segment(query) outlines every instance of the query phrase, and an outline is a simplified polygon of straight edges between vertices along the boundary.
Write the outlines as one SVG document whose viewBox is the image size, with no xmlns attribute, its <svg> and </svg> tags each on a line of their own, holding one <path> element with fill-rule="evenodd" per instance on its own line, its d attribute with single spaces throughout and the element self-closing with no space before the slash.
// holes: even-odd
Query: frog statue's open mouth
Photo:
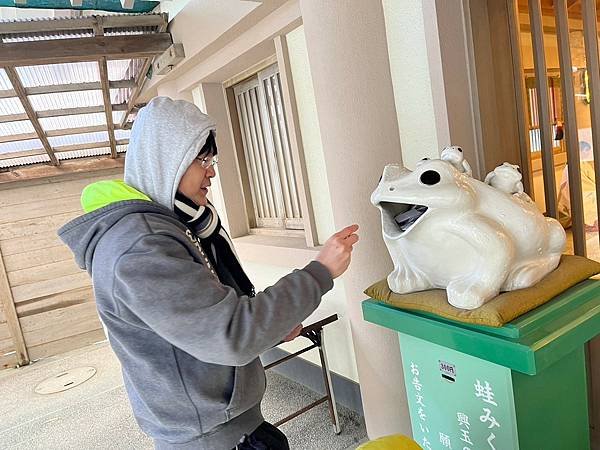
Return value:
<svg viewBox="0 0 600 450">
<path fill-rule="evenodd" d="M 391 238 L 397 238 L 408 232 L 427 211 L 429 207 L 422 205 L 382 201 L 378 203 L 382 211 L 383 225 L 383 230 L 386 235 Z"/>
</svg>

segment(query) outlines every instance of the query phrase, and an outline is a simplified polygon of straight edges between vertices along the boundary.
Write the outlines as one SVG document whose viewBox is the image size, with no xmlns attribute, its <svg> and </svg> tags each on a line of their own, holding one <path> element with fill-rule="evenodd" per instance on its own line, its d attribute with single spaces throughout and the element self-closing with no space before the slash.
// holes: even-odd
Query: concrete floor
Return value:
<svg viewBox="0 0 600 450">
<path fill-rule="evenodd" d="M 125 449 L 153 449 L 152 441 L 140 431 L 134 419 L 123 387 L 119 364 L 107 343 L 103 342 L 59 356 L 52 357 L 23 368 L 0 371 L 0 449 L 42 450 Z M 283 425 L 281 429 L 289 437 L 291 450 L 340 450 L 353 449 L 366 438 L 366 431 L 361 417 L 343 407 L 339 409 L 342 432 L 338 437 L 334 434 L 330 423 L 326 403 Z M 302 386 L 273 373 L 268 373 L 269 386 L 263 404 L 263 411 L 267 420 L 274 421 L 315 400 L 317 396 Z M 68 369 L 83 366 L 91 366 L 97 369 L 96 375 L 81 385 L 60 393 L 47 395 L 36 394 L 33 389 L 41 381 Z"/>
</svg>

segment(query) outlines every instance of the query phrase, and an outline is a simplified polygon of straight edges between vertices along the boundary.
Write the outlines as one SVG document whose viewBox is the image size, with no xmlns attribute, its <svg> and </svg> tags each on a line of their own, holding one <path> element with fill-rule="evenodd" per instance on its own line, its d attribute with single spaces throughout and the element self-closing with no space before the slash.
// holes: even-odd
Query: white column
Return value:
<svg viewBox="0 0 600 450">
<path fill-rule="evenodd" d="M 224 225 L 233 238 L 248 234 L 248 224 L 242 188 L 240 181 L 239 170 L 230 122 L 231 120 L 223 87 L 220 83 L 202 83 L 200 90 L 203 100 L 203 105 L 199 105 L 217 124 L 217 140 L 219 159 L 217 174 L 212 183 L 213 202 L 218 210 Z M 221 172 L 228 175 L 225 177 L 220 176 Z"/>
<path fill-rule="evenodd" d="M 336 228 L 359 222 L 361 239 L 353 254 L 353 262 L 343 279 L 347 300 L 367 428 L 370 438 L 393 433 L 411 434 L 397 334 L 362 320 L 361 301 L 366 298 L 362 291 L 370 284 L 385 277 L 392 269 L 391 261 L 382 240 L 379 212 L 369 202 L 370 195 L 376 186 L 386 163 L 401 162 L 401 150 L 386 41 L 384 16 L 381 3 L 377 1 L 333 1 L 301 0 L 300 5 L 303 19 L 332 206 Z"/>
</svg>

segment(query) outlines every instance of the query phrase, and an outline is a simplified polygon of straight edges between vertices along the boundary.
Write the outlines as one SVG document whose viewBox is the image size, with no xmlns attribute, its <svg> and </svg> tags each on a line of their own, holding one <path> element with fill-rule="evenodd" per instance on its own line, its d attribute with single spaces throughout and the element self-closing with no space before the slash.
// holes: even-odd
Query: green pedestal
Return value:
<svg viewBox="0 0 600 450">
<path fill-rule="evenodd" d="M 587 384 L 584 344 L 600 333 L 600 281 L 589 280 L 575 286 L 546 304 L 500 328 L 471 325 L 445 319 L 431 314 L 397 309 L 374 300 L 363 301 L 363 313 L 365 320 L 399 332 L 404 374 L 414 438 L 425 449 L 565 450 L 586 450 L 590 448 L 589 435 Z"/>
</svg>

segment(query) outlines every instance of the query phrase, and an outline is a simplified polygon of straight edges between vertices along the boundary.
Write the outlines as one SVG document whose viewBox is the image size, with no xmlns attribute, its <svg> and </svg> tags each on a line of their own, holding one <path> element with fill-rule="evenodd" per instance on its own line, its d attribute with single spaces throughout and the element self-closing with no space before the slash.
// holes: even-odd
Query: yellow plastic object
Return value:
<svg viewBox="0 0 600 450">
<path fill-rule="evenodd" d="M 391 435 L 389 436 L 385 436 L 363 444 L 355 450 L 423 450 L 415 441 L 408 437 L 403 435 Z"/>
</svg>

